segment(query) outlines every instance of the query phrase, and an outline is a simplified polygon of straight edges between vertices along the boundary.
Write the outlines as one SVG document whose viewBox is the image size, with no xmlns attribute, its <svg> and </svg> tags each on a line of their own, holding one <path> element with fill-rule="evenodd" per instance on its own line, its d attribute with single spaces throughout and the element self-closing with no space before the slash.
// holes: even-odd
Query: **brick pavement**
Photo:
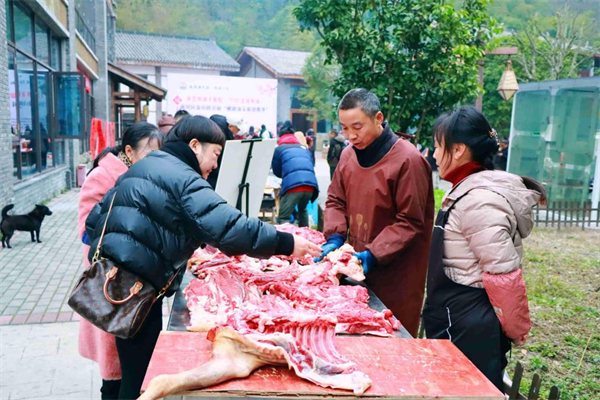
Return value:
<svg viewBox="0 0 600 400">
<path fill-rule="evenodd" d="M 79 190 L 72 190 L 61 195 L 49 202 L 48 206 L 54 214 L 45 218 L 40 234 L 42 243 L 31 243 L 29 232 L 16 232 L 11 241 L 12 249 L 0 249 L 0 325 L 43 323 L 71 321 L 77 318 L 66 303 L 67 297 L 82 269 L 82 246 L 76 235 L 78 196 Z"/>
<path fill-rule="evenodd" d="M 48 206 L 54 214 L 46 218 L 40 233 L 42 244 L 32 243 L 28 232 L 16 232 L 11 242 L 13 249 L 0 249 L 0 400 L 43 399 L 99 399 L 101 381 L 97 364 L 78 356 L 78 322 L 78 317 L 67 305 L 68 294 L 82 272 L 83 264 L 82 246 L 77 236 L 77 213 L 79 190 L 75 189 L 60 195 L 49 202 Z M 172 299 L 166 299 L 163 311 L 165 326 Z"/>
</svg>

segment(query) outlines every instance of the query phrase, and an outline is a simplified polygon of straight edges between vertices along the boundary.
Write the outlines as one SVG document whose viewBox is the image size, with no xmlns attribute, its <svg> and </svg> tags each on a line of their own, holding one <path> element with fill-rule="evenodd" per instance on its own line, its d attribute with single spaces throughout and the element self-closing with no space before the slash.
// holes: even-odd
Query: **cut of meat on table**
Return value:
<svg viewBox="0 0 600 400">
<path fill-rule="evenodd" d="M 249 285 L 245 285 L 243 279 L 231 269 L 225 268 L 213 268 L 210 273 L 205 275 L 204 280 L 196 279 L 192 280 L 184 292 L 188 308 L 195 311 L 190 314 L 192 327 L 193 325 L 197 331 L 208 331 L 214 327 L 226 324 L 229 313 L 233 310 L 240 307 L 245 303 L 254 303 L 260 300 L 261 294 L 257 286 Z"/>
<path fill-rule="evenodd" d="M 254 370 L 266 365 L 286 365 L 294 370 L 297 375 L 321 386 L 349 390 L 353 391 L 355 395 L 360 395 L 368 389 L 372 382 L 364 373 L 357 371 L 355 365 L 338 355 L 333 345 L 333 325 L 326 322 L 306 326 L 298 325 L 285 332 L 266 334 L 250 334 L 242 335 L 233 329 L 225 327 L 210 331 L 208 337 L 213 343 L 213 356 L 210 361 L 194 369 L 179 374 L 158 376 L 151 381 L 139 400 L 153 400 L 184 391 L 209 387 L 231 379 L 248 377 Z"/>
<path fill-rule="evenodd" d="M 352 257 L 356 250 L 349 244 L 345 244 L 337 250 L 331 252 L 324 258 L 328 261 L 332 263 L 333 274 L 342 274 L 356 281 L 363 281 L 365 278 L 362 266 L 356 257 Z"/>
<path fill-rule="evenodd" d="M 336 320 L 336 333 L 347 334 L 369 334 L 383 336 L 388 336 L 400 328 L 400 323 L 388 309 L 380 312 L 371 309 L 368 305 L 369 296 L 366 288 L 359 286 L 320 286 L 298 285 L 286 282 L 277 282 L 265 287 L 267 291 L 287 300 L 296 307 L 301 304 L 304 310 L 313 310 L 316 315 Z"/>
<path fill-rule="evenodd" d="M 309 228 L 303 227 L 298 227 L 289 223 L 280 225 L 276 225 L 275 228 L 280 231 L 300 236 L 318 245 L 324 244 L 327 241 L 322 233 Z"/>
</svg>

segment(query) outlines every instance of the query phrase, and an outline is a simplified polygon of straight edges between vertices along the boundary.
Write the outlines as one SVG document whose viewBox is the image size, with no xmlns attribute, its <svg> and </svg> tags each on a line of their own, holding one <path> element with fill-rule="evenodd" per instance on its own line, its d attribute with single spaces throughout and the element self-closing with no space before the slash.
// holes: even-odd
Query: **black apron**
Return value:
<svg viewBox="0 0 600 400">
<path fill-rule="evenodd" d="M 444 249 L 444 230 L 451 210 L 464 194 L 452 204 L 447 211 L 440 210 L 435 222 L 429 257 L 429 265 L 427 281 L 427 297 L 422 315 L 427 339 L 450 339 L 464 354 L 500 391 L 504 393 L 503 376 L 503 371 L 507 364 L 506 353 L 510 350 L 511 342 L 502 331 L 501 326 L 487 295 L 485 289 L 467 286 L 456 283 L 447 277 L 444 271 L 443 259 Z"/>
</svg>

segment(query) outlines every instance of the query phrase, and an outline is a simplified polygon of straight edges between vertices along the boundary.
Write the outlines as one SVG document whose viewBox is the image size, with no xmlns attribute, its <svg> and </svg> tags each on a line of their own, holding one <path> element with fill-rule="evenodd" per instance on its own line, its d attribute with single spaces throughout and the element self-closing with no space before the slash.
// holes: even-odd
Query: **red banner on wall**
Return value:
<svg viewBox="0 0 600 400">
<path fill-rule="evenodd" d="M 116 144 L 115 127 L 115 123 L 113 122 L 106 122 L 105 124 L 105 128 L 104 132 L 106 141 L 106 145 L 109 147 L 114 147 Z"/>
<path fill-rule="evenodd" d="M 96 157 L 107 145 L 104 133 L 103 128 L 102 120 L 96 118 L 92 118 L 91 124 L 90 141 L 90 150 L 92 158 L 95 159 Z"/>
</svg>

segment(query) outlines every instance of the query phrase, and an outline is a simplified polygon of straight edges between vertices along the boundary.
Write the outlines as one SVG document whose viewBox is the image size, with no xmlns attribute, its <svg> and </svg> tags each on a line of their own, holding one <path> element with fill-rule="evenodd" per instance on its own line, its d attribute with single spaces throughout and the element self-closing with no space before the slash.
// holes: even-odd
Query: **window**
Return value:
<svg viewBox="0 0 600 400">
<path fill-rule="evenodd" d="M 12 8 L 10 4 L 9 0 L 5 0 L 5 7 L 7 26 L 7 40 L 11 42 L 14 42 L 13 26 L 13 21 Z"/>
<path fill-rule="evenodd" d="M 8 52 L 8 77 L 10 96 L 9 108 L 11 127 L 13 162 L 13 176 L 17 179 L 23 179 L 65 163 L 65 142 L 58 134 L 56 120 L 52 113 L 55 98 L 54 77 L 60 69 L 61 62 L 60 49 L 60 39 L 53 37 L 48 27 L 27 7 L 25 2 L 6 1 Z"/>
<path fill-rule="evenodd" d="M 50 59 L 49 38 L 48 31 L 47 27 L 40 22 L 36 22 L 35 29 L 35 37 L 36 53 L 36 57 L 41 61 L 47 64 L 50 64 Z"/>
<path fill-rule="evenodd" d="M 34 108 L 35 74 L 33 61 L 20 53 L 17 53 L 18 101 L 18 114 L 19 116 L 18 131 L 20 135 L 21 149 L 21 163 L 22 175 L 26 176 L 34 174 L 38 172 L 38 158 L 39 142 L 34 124 Z"/>
<path fill-rule="evenodd" d="M 16 47 L 25 52 L 32 55 L 33 53 L 33 41 L 32 18 L 29 12 L 25 10 L 18 4 L 13 3 L 13 11 L 14 21 L 10 24 L 14 26 Z"/>
<path fill-rule="evenodd" d="M 50 107 L 49 87 L 51 83 L 49 77 L 51 72 L 47 69 L 39 66 L 37 70 L 37 89 L 38 111 L 40 139 L 41 171 L 48 169 L 48 160 L 50 160 L 50 167 L 53 167 L 53 140 L 49 133 L 50 129 L 50 116 L 49 105 Z"/>
<path fill-rule="evenodd" d="M 16 73 L 15 56 L 13 52 L 9 50 L 8 55 L 8 68 L 9 94 L 10 120 L 12 144 L 13 164 L 13 176 L 17 178 L 21 177 L 21 148 L 20 137 L 18 129 L 18 114 Z"/>
<path fill-rule="evenodd" d="M 300 99 L 299 96 L 300 92 L 306 87 L 302 86 L 294 85 L 293 84 L 290 86 L 291 108 L 294 109 L 299 109 L 303 107 L 301 106 L 309 106 L 309 104 L 307 104 Z"/>
<path fill-rule="evenodd" d="M 60 70 L 61 68 L 61 51 L 60 40 L 54 37 L 52 37 L 51 42 L 51 59 L 50 64 L 52 68 L 56 70 Z"/>
<path fill-rule="evenodd" d="M 64 73 L 56 76 L 55 86 L 56 90 L 57 113 L 58 125 L 58 135 L 69 137 L 81 137 L 83 125 L 82 121 L 83 119 L 84 81 L 83 73 Z"/>
<path fill-rule="evenodd" d="M 76 30 L 93 52 L 96 52 L 95 31 L 96 7 L 96 0 L 79 0 L 75 2 L 76 22 Z"/>
</svg>

